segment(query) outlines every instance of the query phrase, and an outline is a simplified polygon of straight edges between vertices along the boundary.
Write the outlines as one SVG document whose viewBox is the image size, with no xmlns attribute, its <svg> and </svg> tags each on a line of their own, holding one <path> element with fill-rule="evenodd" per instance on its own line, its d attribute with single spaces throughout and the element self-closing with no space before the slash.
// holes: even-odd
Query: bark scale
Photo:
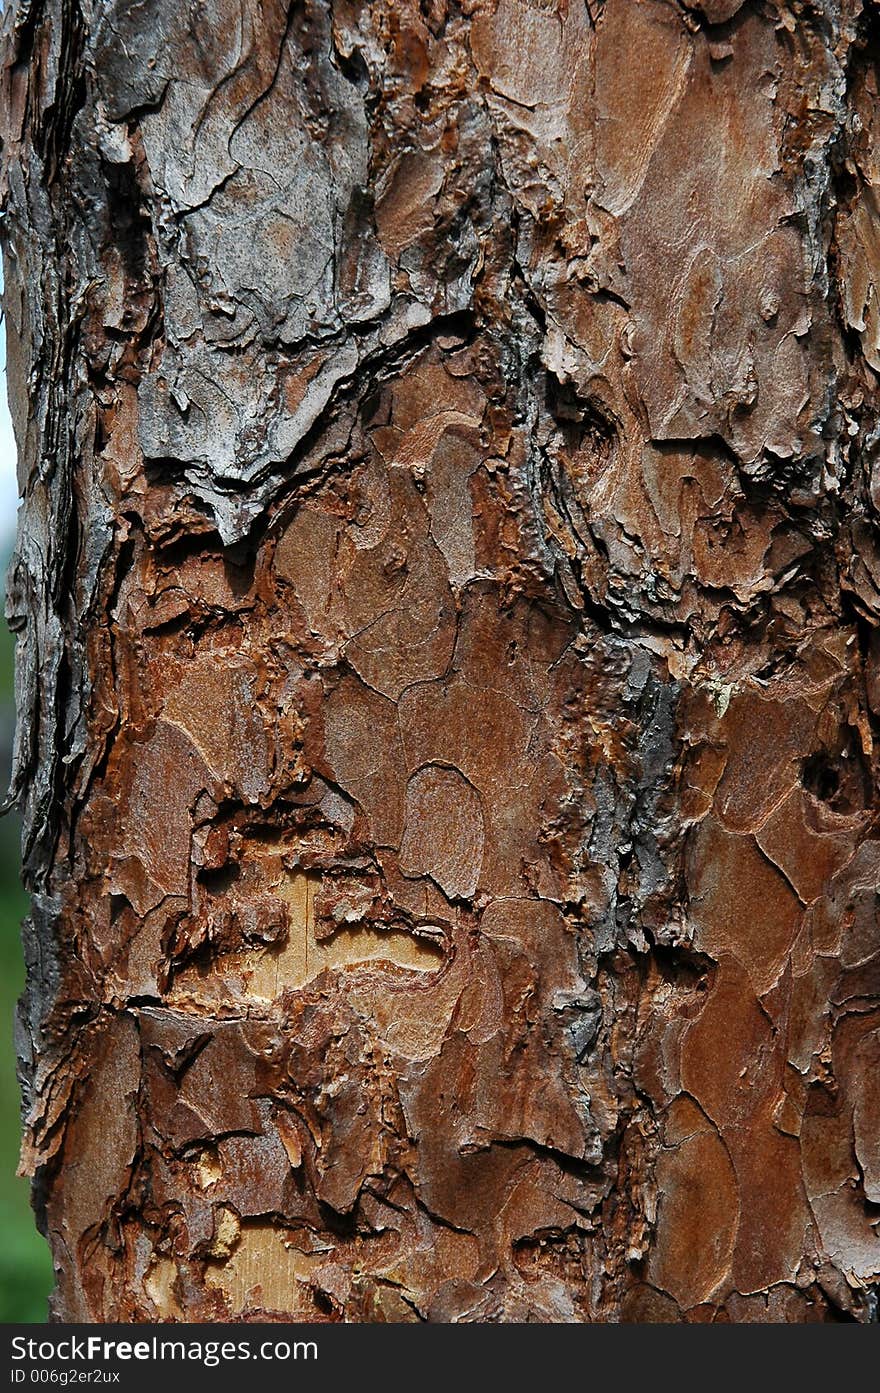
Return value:
<svg viewBox="0 0 880 1393">
<path fill-rule="evenodd" d="M 27 1169 L 58 1271 L 55 1314 L 80 1321 L 286 1316 L 371 1321 L 866 1320 L 876 1311 L 880 1185 L 876 771 L 880 581 L 877 8 L 860 0 L 375 0 L 194 0 L 20 0 L 5 23 L 2 165 L 10 385 L 25 494 L 8 610 L 18 636 L 18 732 L 13 794 L 24 810 L 28 985 L 19 1020 Z"/>
</svg>

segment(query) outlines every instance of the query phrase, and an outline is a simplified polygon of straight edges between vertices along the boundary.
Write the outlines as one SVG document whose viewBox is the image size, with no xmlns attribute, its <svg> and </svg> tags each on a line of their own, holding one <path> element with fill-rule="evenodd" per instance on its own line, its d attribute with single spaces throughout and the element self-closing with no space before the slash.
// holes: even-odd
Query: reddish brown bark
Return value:
<svg viewBox="0 0 880 1393">
<path fill-rule="evenodd" d="M 34 902 L 21 1033 L 27 1163 L 58 1268 L 57 1313 L 83 1320 L 283 1316 L 364 1321 L 826 1320 L 869 1317 L 880 1264 L 876 775 L 878 308 L 875 10 L 854 0 L 817 3 L 528 0 L 100 5 L 43 0 L 15 11 L 5 47 L 6 298 L 25 500 L 10 609 L 20 631 L 17 793 L 26 808 L 25 867 Z"/>
</svg>

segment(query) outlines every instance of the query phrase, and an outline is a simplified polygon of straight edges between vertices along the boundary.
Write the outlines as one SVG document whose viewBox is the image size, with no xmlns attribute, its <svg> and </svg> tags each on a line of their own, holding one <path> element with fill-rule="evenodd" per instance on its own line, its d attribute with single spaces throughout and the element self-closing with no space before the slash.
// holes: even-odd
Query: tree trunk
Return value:
<svg viewBox="0 0 880 1393">
<path fill-rule="evenodd" d="M 3 152 L 9 369 L 25 499 L 10 586 L 20 710 L 13 795 L 24 807 L 28 986 L 19 1021 L 27 1168 L 58 1271 L 54 1313 L 73 1320 L 288 1318 L 366 1321 L 786 1321 L 870 1319 L 880 1265 L 880 1048 L 875 735 L 879 732 L 880 138 L 877 7 L 861 0 L 305 0 L 21 0 L 6 24 Z"/>
</svg>

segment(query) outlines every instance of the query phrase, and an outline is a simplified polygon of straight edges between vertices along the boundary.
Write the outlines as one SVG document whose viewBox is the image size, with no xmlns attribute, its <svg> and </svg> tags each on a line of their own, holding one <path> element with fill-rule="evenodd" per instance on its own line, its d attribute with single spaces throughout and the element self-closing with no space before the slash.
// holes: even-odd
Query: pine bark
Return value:
<svg viewBox="0 0 880 1393">
<path fill-rule="evenodd" d="M 18 730 L 12 796 L 23 809 L 28 984 L 18 1026 L 25 1122 L 23 1161 L 57 1269 L 54 1314 L 75 1321 L 287 1318 L 365 1321 L 818 1321 L 871 1319 L 880 1269 L 880 957 L 875 734 L 879 733 L 880 143 L 877 6 L 856 0 L 302 0 L 20 0 L 5 21 L 2 173 L 9 369 L 24 501 L 7 602 L 17 641 Z"/>
</svg>

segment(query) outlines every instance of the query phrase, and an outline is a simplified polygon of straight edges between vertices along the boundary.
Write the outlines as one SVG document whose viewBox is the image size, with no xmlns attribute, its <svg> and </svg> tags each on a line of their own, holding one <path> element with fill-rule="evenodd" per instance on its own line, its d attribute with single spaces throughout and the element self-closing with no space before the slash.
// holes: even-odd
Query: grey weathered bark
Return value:
<svg viewBox="0 0 880 1393">
<path fill-rule="evenodd" d="M 869 1317 L 880 1264 L 876 754 L 880 588 L 877 7 L 855 0 L 383 0 L 21 1 L 5 22 L 3 188 L 11 384 L 25 497 L 9 607 L 19 639 L 16 796 L 25 811 L 28 989 L 20 1017 L 26 1164 L 59 1270 L 55 1311 L 73 1319 L 245 1317 L 263 1312 L 348 1320 L 824 1320 Z"/>
</svg>

